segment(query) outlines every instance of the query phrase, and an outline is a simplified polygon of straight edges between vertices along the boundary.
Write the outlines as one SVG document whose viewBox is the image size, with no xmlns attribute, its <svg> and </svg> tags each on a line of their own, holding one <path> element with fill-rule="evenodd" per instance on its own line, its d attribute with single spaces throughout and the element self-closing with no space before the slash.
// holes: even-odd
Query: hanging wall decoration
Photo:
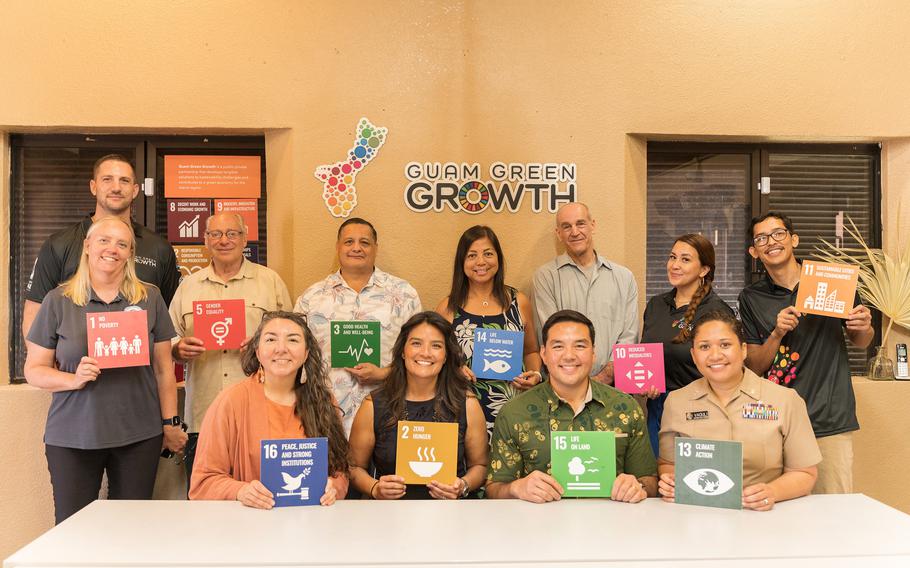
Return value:
<svg viewBox="0 0 910 568">
<path fill-rule="evenodd" d="M 366 117 L 359 119 L 354 145 L 349 151 L 346 159 L 331 164 L 321 165 L 316 168 L 314 175 L 323 185 L 323 198 L 330 213 L 336 217 L 348 217 L 357 205 L 357 195 L 354 183 L 356 177 L 367 164 L 373 160 L 386 140 L 388 129 L 383 127 L 375 127 Z"/>
</svg>

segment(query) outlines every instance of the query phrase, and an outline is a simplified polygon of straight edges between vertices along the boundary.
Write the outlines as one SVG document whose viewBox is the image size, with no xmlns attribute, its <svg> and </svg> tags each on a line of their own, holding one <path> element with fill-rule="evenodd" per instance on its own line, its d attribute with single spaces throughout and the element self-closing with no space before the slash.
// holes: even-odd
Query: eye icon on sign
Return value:
<svg viewBox="0 0 910 568">
<path fill-rule="evenodd" d="M 211 332 L 218 345 L 224 345 L 225 339 L 230 334 L 230 327 L 232 323 L 232 318 L 230 317 L 214 322 L 211 327 Z"/>
<path fill-rule="evenodd" d="M 687 486 L 700 495 L 712 496 L 713 495 L 721 495 L 725 493 L 735 486 L 734 481 L 723 472 L 714 469 L 706 468 L 702 468 L 693 471 L 686 475 L 683 480 Z"/>
</svg>

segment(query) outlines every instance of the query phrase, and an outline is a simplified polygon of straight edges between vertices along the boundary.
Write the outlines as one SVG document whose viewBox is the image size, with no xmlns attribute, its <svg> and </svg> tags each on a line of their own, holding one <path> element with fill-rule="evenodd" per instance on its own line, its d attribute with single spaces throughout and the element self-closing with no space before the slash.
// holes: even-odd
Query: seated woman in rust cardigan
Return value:
<svg viewBox="0 0 910 568">
<path fill-rule="evenodd" d="M 323 437 L 328 439 L 329 480 L 320 504 L 330 505 L 347 494 L 348 486 L 348 464 L 349 446 L 344 434 L 339 410 L 327 386 L 321 352 L 302 315 L 289 312 L 270 312 L 265 314 L 259 327 L 243 349 L 242 362 L 247 379 L 222 391 L 207 411 L 200 433 L 189 496 L 193 500 L 237 500 L 249 507 L 268 509 L 274 506 L 273 494 L 260 482 L 260 442 L 264 439 Z"/>
</svg>

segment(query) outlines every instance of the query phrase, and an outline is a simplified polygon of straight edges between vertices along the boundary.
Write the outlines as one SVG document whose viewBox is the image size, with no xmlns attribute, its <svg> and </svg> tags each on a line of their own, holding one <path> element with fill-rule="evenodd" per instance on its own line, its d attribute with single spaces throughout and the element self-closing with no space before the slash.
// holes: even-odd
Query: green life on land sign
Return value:
<svg viewBox="0 0 910 568">
<path fill-rule="evenodd" d="M 677 437 L 675 441 L 675 503 L 734 509 L 741 509 L 743 484 L 742 477 L 742 442 Z"/>
<path fill-rule="evenodd" d="M 353 367 L 362 363 L 371 363 L 380 367 L 380 321 L 331 321 L 331 367 L 336 368 Z"/>
<path fill-rule="evenodd" d="M 563 487 L 565 497 L 610 497 L 616 474 L 615 432 L 587 431 L 553 431 L 551 435 L 551 474 Z"/>
</svg>

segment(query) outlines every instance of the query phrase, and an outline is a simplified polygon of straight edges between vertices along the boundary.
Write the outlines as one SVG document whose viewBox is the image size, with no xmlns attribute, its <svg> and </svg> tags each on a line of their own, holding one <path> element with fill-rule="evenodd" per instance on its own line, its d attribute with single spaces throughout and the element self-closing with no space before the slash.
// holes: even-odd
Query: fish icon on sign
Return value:
<svg viewBox="0 0 910 568">
<path fill-rule="evenodd" d="M 483 371 L 485 372 L 491 370 L 496 373 L 502 374 L 507 372 L 512 368 L 506 361 L 502 360 L 495 360 L 491 361 L 487 359 L 483 359 L 484 365 Z"/>
<path fill-rule="evenodd" d="M 632 381 L 638 388 L 642 388 L 646 381 L 650 380 L 653 376 L 653 374 L 650 370 L 644 369 L 642 362 L 636 362 L 632 369 L 626 373 L 626 377 Z"/>
</svg>

